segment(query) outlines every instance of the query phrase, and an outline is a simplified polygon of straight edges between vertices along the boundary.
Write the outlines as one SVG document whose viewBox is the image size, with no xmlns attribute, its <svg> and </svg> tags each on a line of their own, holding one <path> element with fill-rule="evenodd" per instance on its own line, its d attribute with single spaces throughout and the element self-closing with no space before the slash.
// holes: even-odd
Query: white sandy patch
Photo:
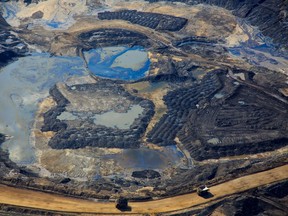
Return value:
<svg viewBox="0 0 288 216">
<path fill-rule="evenodd" d="M 143 66 L 144 68 L 145 62 L 146 62 L 148 57 L 147 52 L 139 50 L 131 50 L 124 53 L 124 54 L 115 59 L 115 60 L 112 65 L 112 67 L 119 67 L 126 68 L 130 68 L 135 71 L 141 69 Z"/>
<path fill-rule="evenodd" d="M 87 0 L 50 0 L 48 1 L 40 2 L 37 4 L 30 4 L 30 5 L 26 7 L 22 5 L 22 6 L 21 10 L 16 15 L 20 18 L 24 18 L 31 17 L 33 13 L 37 12 L 38 11 L 42 11 L 43 13 L 43 19 L 48 20 L 56 19 L 57 21 L 61 22 L 65 22 L 68 16 L 72 14 L 75 15 L 80 14 L 86 11 L 87 10 L 86 1 Z"/>
<path fill-rule="evenodd" d="M 249 37 L 243 30 L 239 25 L 238 23 L 235 28 L 233 33 L 226 38 L 226 42 L 227 46 L 230 46 L 231 47 L 240 45 L 240 43 L 245 42 L 249 40 Z"/>
</svg>

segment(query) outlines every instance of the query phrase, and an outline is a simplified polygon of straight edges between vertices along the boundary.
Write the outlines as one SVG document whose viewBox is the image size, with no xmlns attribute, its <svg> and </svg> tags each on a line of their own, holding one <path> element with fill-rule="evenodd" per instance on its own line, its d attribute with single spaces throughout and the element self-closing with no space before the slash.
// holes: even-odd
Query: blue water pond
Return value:
<svg viewBox="0 0 288 216">
<path fill-rule="evenodd" d="M 150 61 L 146 52 L 143 47 L 139 46 L 131 47 L 112 47 L 93 49 L 83 53 L 87 61 L 88 67 L 89 69 L 94 75 L 106 78 L 113 79 L 117 79 L 130 81 L 131 80 L 136 80 L 145 77 L 149 69 L 150 65 Z"/>
<path fill-rule="evenodd" d="M 52 21 L 47 22 L 46 24 L 50 27 L 55 28 L 59 28 L 61 24 L 62 25 L 64 23 L 60 22 L 57 22 L 52 20 Z"/>
<path fill-rule="evenodd" d="M 101 159 L 112 159 L 116 161 L 120 166 L 129 169 L 133 169 L 137 170 L 142 169 L 164 169 L 168 167 L 177 165 L 181 164 L 181 160 L 184 156 L 182 152 L 179 151 L 175 145 L 173 145 L 164 147 L 162 150 L 149 149 L 145 148 L 133 149 L 125 149 L 122 153 L 110 155 L 106 155 Z"/>
</svg>

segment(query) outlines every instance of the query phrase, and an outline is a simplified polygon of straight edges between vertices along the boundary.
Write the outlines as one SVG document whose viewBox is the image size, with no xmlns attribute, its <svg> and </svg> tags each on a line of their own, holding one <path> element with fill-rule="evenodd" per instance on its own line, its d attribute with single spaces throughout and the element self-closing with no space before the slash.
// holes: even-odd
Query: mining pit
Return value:
<svg viewBox="0 0 288 216">
<path fill-rule="evenodd" d="M 220 0 L 202 1 L 179 0 L 113 1 L 60 1 L 56 0 L 40 1 L 1 1 L 0 16 L 0 145 L 0 183 L 19 188 L 25 188 L 85 199 L 107 202 L 123 197 L 131 201 L 157 200 L 182 194 L 194 193 L 199 185 L 217 185 L 233 179 L 264 171 L 287 164 L 288 124 L 288 95 L 287 8 L 287 1 L 224 1 Z M 166 215 L 216 215 L 220 212 L 226 215 L 247 215 L 251 206 L 256 206 L 252 215 L 260 214 L 285 215 L 287 208 L 287 179 L 282 181 L 212 201 L 197 209 L 186 209 Z M 55 214 L 49 210 L 22 208 L 12 205 L 0 204 L 0 211 L 12 215 L 20 212 L 24 215 Z"/>
</svg>

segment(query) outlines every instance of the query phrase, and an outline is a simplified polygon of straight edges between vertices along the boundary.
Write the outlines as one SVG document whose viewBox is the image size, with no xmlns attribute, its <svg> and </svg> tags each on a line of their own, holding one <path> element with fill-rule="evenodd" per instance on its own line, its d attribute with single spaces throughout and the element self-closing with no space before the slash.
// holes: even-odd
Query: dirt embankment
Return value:
<svg viewBox="0 0 288 216">
<path fill-rule="evenodd" d="M 195 192 L 193 193 L 177 196 L 159 200 L 143 202 L 134 202 L 128 203 L 132 210 L 126 213 L 140 214 L 149 213 L 149 214 L 156 213 L 174 211 L 206 203 L 227 196 L 245 191 L 257 187 L 279 181 L 288 178 L 288 165 L 284 165 L 273 169 L 258 173 L 238 178 L 212 187 L 210 190 L 214 197 L 207 199 L 198 196 Z M 24 189 L 10 187 L 4 185 L 0 185 L 0 203 L 31 208 L 64 212 L 93 213 L 120 214 L 121 212 L 115 208 L 115 204 L 111 202 L 96 202 L 71 198 L 58 195 L 51 194 Z"/>
</svg>

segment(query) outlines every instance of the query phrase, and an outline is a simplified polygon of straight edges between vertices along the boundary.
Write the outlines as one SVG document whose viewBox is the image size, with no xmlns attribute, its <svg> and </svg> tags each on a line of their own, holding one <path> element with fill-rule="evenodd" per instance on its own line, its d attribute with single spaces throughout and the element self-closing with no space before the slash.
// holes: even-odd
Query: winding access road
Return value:
<svg viewBox="0 0 288 216">
<path fill-rule="evenodd" d="M 125 212 L 125 214 L 150 214 L 175 211 L 207 203 L 227 196 L 246 191 L 250 189 L 268 184 L 286 179 L 288 179 L 288 165 L 284 165 L 279 167 L 242 177 L 216 185 L 209 189 L 214 196 L 208 199 L 199 197 L 196 192 L 158 200 L 142 202 L 130 202 L 131 211 Z M 108 214 L 124 214 L 115 208 L 115 204 L 112 202 L 99 202 L 84 200 L 32 190 L 16 188 L 0 184 L 0 203 L 22 207 L 39 209 L 59 212 L 74 213 Z"/>
</svg>

